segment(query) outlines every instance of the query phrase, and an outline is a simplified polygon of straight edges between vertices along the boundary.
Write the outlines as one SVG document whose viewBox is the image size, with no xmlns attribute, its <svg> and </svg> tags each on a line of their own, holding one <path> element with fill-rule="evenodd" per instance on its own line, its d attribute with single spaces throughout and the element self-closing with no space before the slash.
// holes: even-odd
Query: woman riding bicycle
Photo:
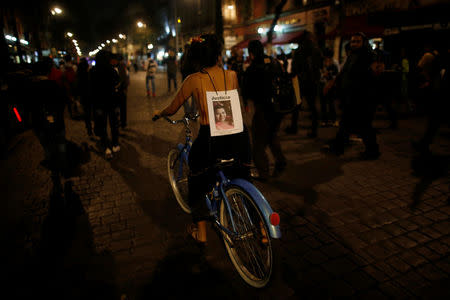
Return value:
<svg viewBox="0 0 450 300">
<path fill-rule="evenodd" d="M 192 212 L 193 222 L 187 229 L 194 240 L 202 244 L 206 243 L 206 221 L 209 217 L 209 212 L 205 202 L 205 194 L 209 192 L 216 180 L 214 173 L 207 171 L 220 159 L 234 159 L 240 163 L 233 171 L 233 175 L 243 178 L 249 178 L 250 150 L 249 136 L 245 126 L 242 132 L 216 136 L 211 136 L 208 107 L 207 92 L 217 93 L 223 91 L 239 90 L 237 76 L 234 71 L 224 70 L 221 65 L 222 44 L 216 35 L 208 34 L 192 40 L 187 59 L 192 59 L 200 71 L 189 76 L 184 81 L 180 89 L 170 105 L 161 111 L 155 111 L 155 115 L 161 117 L 174 115 L 187 99 L 192 96 L 195 100 L 199 113 L 200 130 L 198 136 L 194 142 L 189 154 L 189 163 L 190 173 L 188 181 L 189 191 L 188 201 Z M 211 117 L 214 123 L 214 116 Z"/>
</svg>

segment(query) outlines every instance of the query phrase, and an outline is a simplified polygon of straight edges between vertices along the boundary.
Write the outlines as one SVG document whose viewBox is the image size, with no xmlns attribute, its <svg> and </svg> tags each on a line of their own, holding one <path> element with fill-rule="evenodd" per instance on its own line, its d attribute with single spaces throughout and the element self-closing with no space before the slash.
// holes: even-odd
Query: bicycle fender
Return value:
<svg viewBox="0 0 450 300">
<path fill-rule="evenodd" d="M 270 236 L 273 238 L 281 238 L 281 232 L 279 226 L 280 225 L 274 226 L 270 223 L 270 216 L 273 212 L 272 208 L 268 202 L 259 190 L 251 183 L 246 180 L 237 178 L 239 179 L 232 179 L 229 184 L 237 186 L 241 188 L 248 193 L 255 202 L 263 215 L 264 219 L 269 230 Z"/>
</svg>

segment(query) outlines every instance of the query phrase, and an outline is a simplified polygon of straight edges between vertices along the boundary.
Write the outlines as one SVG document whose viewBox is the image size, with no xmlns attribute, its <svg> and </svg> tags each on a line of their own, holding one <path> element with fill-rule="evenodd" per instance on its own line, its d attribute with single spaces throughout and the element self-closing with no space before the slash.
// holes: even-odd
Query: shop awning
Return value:
<svg viewBox="0 0 450 300">
<path fill-rule="evenodd" d="M 339 35 L 346 37 L 348 37 L 358 32 L 362 32 L 368 37 L 375 37 L 382 36 L 384 32 L 384 26 L 377 24 L 369 24 L 367 15 L 362 16 L 354 16 L 346 17 L 342 24 L 341 28 L 335 29 L 325 35 L 325 39 L 330 39 L 335 37 Z"/>
<path fill-rule="evenodd" d="M 293 43 L 298 43 L 304 31 L 295 31 L 297 32 L 283 33 L 274 33 L 273 39 L 272 42 L 273 45 L 279 45 Z M 255 39 L 257 38 L 252 38 L 254 39 L 247 39 L 240 42 L 234 45 L 232 48 L 242 49 L 247 48 L 250 41 Z M 267 42 L 267 37 L 265 34 L 263 37 L 259 39 L 264 46 Z"/>
<path fill-rule="evenodd" d="M 241 49 L 248 48 L 248 46 L 249 42 L 253 39 L 244 39 L 244 40 L 238 43 L 233 46 L 232 47 L 232 48 Z"/>
<path fill-rule="evenodd" d="M 282 33 L 278 33 L 274 34 L 274 36 L 272 42 L 273 45 L 278 45 L 294 43 L 298 43 L 300 39 L 304 32 L 305 31 L 295 31 L 297 32 Z M 262 43 L 265 44 L 267 43 L 267 36 L 264 36 L 261 40 Z"/>
</svg>

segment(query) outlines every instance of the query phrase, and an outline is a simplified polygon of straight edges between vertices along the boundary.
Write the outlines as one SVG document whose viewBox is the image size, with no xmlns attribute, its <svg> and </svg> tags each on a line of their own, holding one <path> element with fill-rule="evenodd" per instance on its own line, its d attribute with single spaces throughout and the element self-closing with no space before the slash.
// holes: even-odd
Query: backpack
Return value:
<svg viewBox="0 0 450 300">
<path fill-rule="evenodd" d="M 265 63 L 265 68 L 267 72 L 271 75 L 272 91 L 271 100 L 271 104 L 273 109 L 275 113 L 284 114 L 289 113 L 295 110 L 298 106 L 293 85 L 291 76 L 283 69 L 278 61 L 270 58 L 270 62 Z"/>
</svg>

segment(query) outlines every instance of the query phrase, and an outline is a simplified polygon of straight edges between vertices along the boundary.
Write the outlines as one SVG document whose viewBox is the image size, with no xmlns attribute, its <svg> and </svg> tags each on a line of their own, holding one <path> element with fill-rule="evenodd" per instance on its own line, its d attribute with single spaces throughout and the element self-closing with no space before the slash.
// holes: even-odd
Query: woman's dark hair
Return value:
<svg viewBox="0 0 450 300">
<path fill-rule="evenodd" d="M 204 68 L 211 67 L 217 64 L 218 58 L 222 53 L 223 45 L 219 38 L 214 34 L 206 34 L 192 40 L 189 50 L 188 49 L 187 59 L 197 66 L 200 70 Z"/>
<path fill-rule="evenodd" d="M 264 57 L 264 48 L 262 44 L 259 40 L 253 40 L 249 42 L 248 46 L 248 50 L 254 57 L 255 61 L 262 61 Z"/>
<path fill-rule="evenodd" d="M 225 105 L 221 103 L 214 103 L 214 111 L 218 110 L 219 109 L 225 109 Z"/>
</svg>

